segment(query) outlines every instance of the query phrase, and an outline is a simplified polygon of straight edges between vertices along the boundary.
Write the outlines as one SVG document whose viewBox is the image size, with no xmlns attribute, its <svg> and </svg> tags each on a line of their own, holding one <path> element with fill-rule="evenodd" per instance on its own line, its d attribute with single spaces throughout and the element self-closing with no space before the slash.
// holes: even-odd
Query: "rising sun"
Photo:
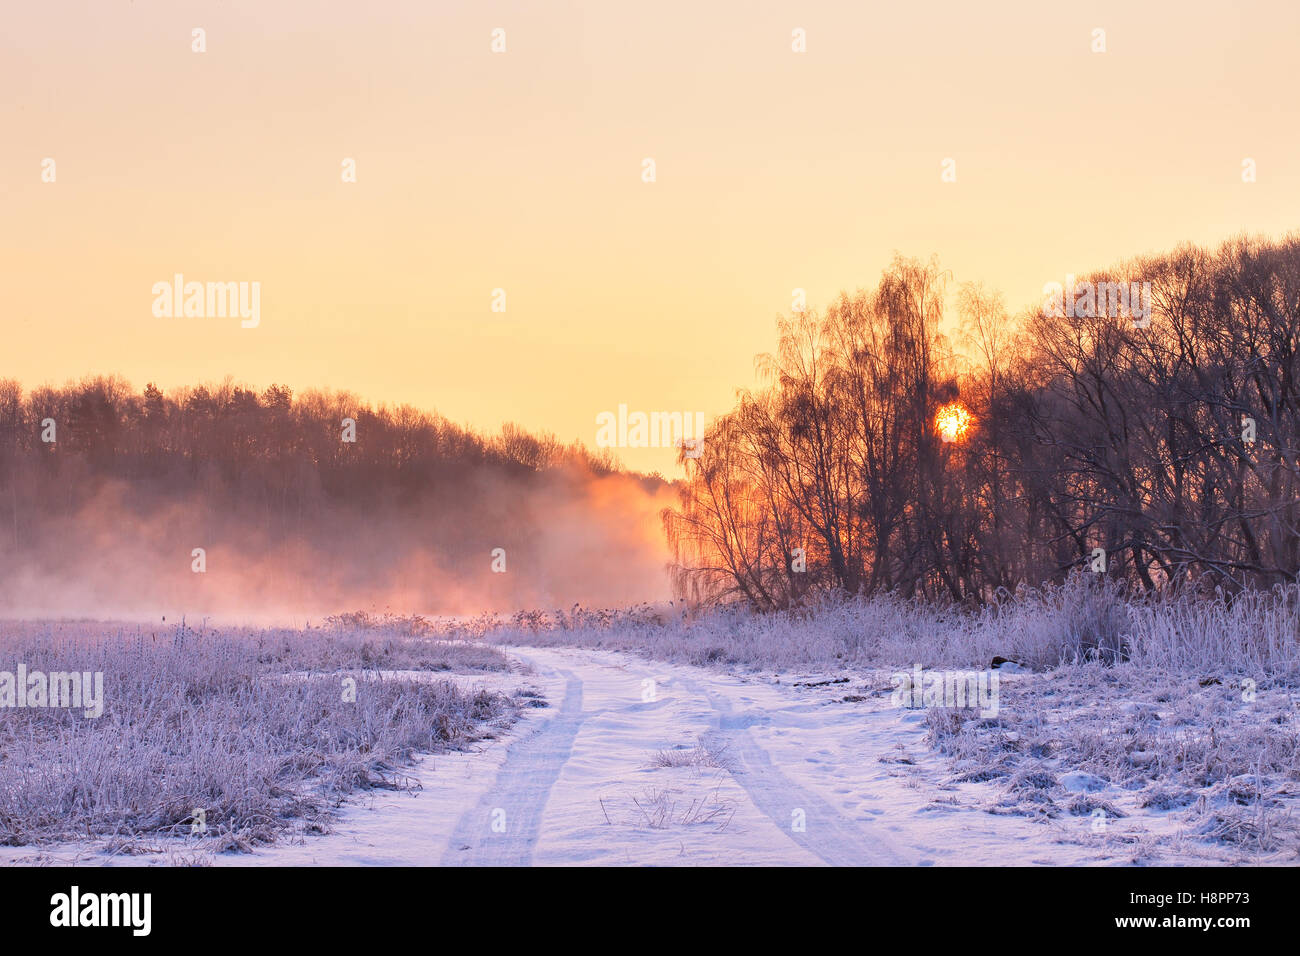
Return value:
<svg viewBox="0 0 1300 956">
<path fill-rule="evenodd" d="M 944 442 L 948 443 L 961 440 L 967 432 L 973 421 L 971 414 L 961 403 L 953 401 L 940 407 L 936 413 L 935 424 Z"/>
</svg>

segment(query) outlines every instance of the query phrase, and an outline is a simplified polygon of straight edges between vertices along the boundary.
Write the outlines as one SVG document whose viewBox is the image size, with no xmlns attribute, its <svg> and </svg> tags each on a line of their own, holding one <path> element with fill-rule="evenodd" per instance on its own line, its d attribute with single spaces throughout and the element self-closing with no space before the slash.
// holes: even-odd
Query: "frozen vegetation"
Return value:
<svg viewBox="0 0 1300 956">
<path fill-rule="evenodd" d="M 1175 839 L 1257 857 L 1295 859 L 1300 851 L 1294 814 L 1300 797 L 1300 589 L 1295 586 L 1234 596 L 1128 599 L 1115 584 L 1079 574 L 1060 586 L 1009 594 L 979 610 L 939 607 L 892 598 L 829 601 L 798 611 L 762 615 L 723 609 L 699 615 L 665 614 L 662 609 L 517 616 L 498 638 L 531 646 L 572 645 L 620 650 L 661 660 L 764 674 L 816 673 L 851 677 L 848 683 L 822 685 L 840 700 L 890 698 L 894 672 L 988 669 L 997 656 L 1021 663 L 1020 673 L 1001 673 L 998 714 L 984 717 L 973 707 L 930 707 L 925 710 L 926 744 L 948 760 L 951 781 L 991 783 L 998 791 L 986 812 L 1046 819 L 1080 816 L 1099 821 L 1098 833 L 1111 832 L 1110 822 L 1134 814 L 1160 815 Z M 1131 838 L 1134 860 L 1158 858 L 1158 840 Z"/>
<path fill-rule="evenodd" d="M 497 650 L 481 645 L 439 642 L 389 629 L 339 628 L 306 631 L 193 629 L 183 626 L 146 628 L 86 623 L 5 623 L 0 623 L 0 670 L 11 671 L 21 662 L 27 673 L 102 672 L 104 714 L 89 719 L 78 709 L 32 706 L 0 710 L 0 845 L 16 846 L 82 838 L 105 842 L 124 853 L 141 852 L 164 837 L 202 834 L 211 848 L 241 850 L 272 842 L 290 826 L 324 832 L 339 801 L 358 790 L 410 787 L 407 771 L 416 754 L 465 746 L 510 724 L 515 707 L 505 695 L 465 690 L 437 676 L 441 671 L 505 671 L 508 662 Z M 349 695 L 345 677 L 358 687 Z"/>
<path fill-rule="evenodd" d="M 1300 588 L 1225 596 L 1133 599 L 1108 582 L 1081 576 L 1054 587 L 1008 595 L 979 610 L 919 604 L 895 598 L 831 599 L 797 611 L 756 614 L 725 608 L 685 614 L 671 607 L 519 614 L 510 619 L 442 620 L 345 615 L 309 631 L 138 630 L 79 624 L 3 626 L 4 655 L 35 668 L 104 670 L 106 706 L 98 720 L 55 710 L 9 710 L 0 729 L 0 861 L 149 863 L 425 865 L 962 864 L 1294 863 L 1300 851 L 1295 812 L 1300 806 Z M 899 700 L 898 678 L 916 671 L 997 676 L 996 714 L 967 702 Z M 356 703 L 340 701 L 340 682 L 350 674 L 359 685 Z M 205 807 L 207 833 L 192 833 L 194 807 Z"/>
</svg>

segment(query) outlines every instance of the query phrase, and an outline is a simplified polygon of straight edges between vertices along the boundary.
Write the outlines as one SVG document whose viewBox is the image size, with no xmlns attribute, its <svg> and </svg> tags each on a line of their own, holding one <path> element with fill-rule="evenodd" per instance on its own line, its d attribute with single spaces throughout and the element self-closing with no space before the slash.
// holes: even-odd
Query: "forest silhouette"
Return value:
<svg viewBox="0 0 1300 956">
<path fill-rule="evenodd" d="M 1012 315 L 999 295 L 974 284 L 956 285 L 937 263 L 896 257 L 873 287 L 779 320 L 779 348 L 756 362 L 761 380 L 712 423 L 675 482 L 622 470 L 615 455 L 508 425 L 491 436 L 409 406 L 370 406 L 349 393 L 219 383 L 163 391 L 105 375 L 26 392 L 17 381 L 0 381 L 0 606 L 4 613 L 317 615 L 364 607 L 461 614 L 571 605 L 628 605 L 674 596 L 696 603 L 740 601 L 762 610 L 791 607 L 827 591 L 878 592 L 972 605 L 1083 570 L 1143 591 L 1265 588 L 1297 580 L 1300 560 L 1300 234 L 1278 239 L 1238 237 L 1212 250 L 1188 245 L 1079 277 L 1092 288 L 1149 282 L 1151 313 L 1140 318 L 1099 298 L 1063 313 L 1036 305 Z M 205 574 L 192 573 L 194 548 L 206 550 Z M 496 548 L 505 549 L 507 573 L 491 570 Z"/>
<path fill-rule="evenodd" d="M 621 472 L 614 456 L 508 425 L 491 437 L 414 407 L 372 407 L 351 394 L 316 390 L 297 396 L 280 384 L 259 391 L 232 382 L 183 388 L 165 395 L 151 383 L 139 392 L 117 377 L 101 376 L 26 392 L 14 381 L 0 382 L 0 607 L 11 616 L 55 613 L 96 616 L 154 616 L 161 611 L 291 620 L 359 609 L 458 614 L 573 603 L 622 604 L 667 597 L 659 511 L 671 501 L 662 478 Z M 193 572 L 193 549 L 204 549 L 205 572 Z"/>
<path fill-rule="evenodd" d="M 665 516 L 678 592 L 709 601 L 741 599 L 763 609 L 791 606 L 824 589 L 894 593 L 938 600 L 980 604 L 1023 585 L 1057 582 L 1075 570 L 1103 575 L 1140 591 L 1262 588 L 1295 580 L 1300 566 L 1300 235 L 1277 240 L 1238 237 L 1211 251 L 1187 245 L 1080 277 L 1090 289 L 1150 283 L 1150 315 L 1137 315 L 1095 297 L 1068 311 L 1036 306 L 1011 316 L 998 295 L 970 283 L 955 290 L 959 335 L 942 335 L 949 277 L 936 264 L 896 258 L 872 290 L 842 295 L 820 314 L 810 311 L 782 319 L 778 351 L 758 361 L 763 386 L 743 392 L 733 410 L 710 423 L 699 459 L 681 461 L 687 472 L 679 506 Z M 942 411 L 956 403 L 971 419 L 958 440 L 944 441 Z"/>
</svg>

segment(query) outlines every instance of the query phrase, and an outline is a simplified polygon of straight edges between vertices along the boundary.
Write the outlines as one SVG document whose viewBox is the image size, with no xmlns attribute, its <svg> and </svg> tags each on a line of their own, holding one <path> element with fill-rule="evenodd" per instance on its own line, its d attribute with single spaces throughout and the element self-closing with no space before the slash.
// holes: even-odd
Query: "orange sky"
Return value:
<svg viewBox="0 0 1300 956">
<path fill-rule="evenodd" d="M 0 20 L 0 297 L 6 336 L 0 374 L 30 386 L 106 371 L 168 387 L 221 378 L 350 389 L 373 401 L 410 402 L 486 429 L 508 420 L 594 445 L 597 414 L 618 408 L 722 412 L 753 378 L 753 356 L 774 346 L 774 318 L 799 286 L 818 307 L 841 289 L 872 285 L 894 251 L 940 259 L 957 280 L 984 279 L 1017 307 L 1039 303 L 1043 284 L 1186 239 L 1210 244 L 1241 230 L 1278 234 L 1300 226 L 1300 131 L 1295 103 L 1297 3 L 946 3 L 891 5 L 801 2 L 204 2 L 98 0 L 5 5 Z M 179 272 L 199 281 L 260 281 L 261 324 L 253 330 L 227 318 L 155 318 L 151 287 Z M 673 473 L 671 451 L 620 450 L 628 465 Z M 1242 158 L 1256 159 L 1258 183 L 1241 183 Z M 340 181 L 343 158 L 356 158 L 358 183 Z M 492 28 L 506 29 L 506 53 L 490 52 Z M 940 182 L 943 158 L 956 159 L 957 183 Z M 641 182 L 642 158 L 656 159 L 657 183 Z M 1093 27 L 1105 28 L 1107 53 L 1091 53 Z M 191 52 L 193 27 L 206 29 L 207 53 Z M 806 29 L 807 53 L 791 52 L 792 29 Z M 56 183 L 41 182 L 43 158 L 56 160 Z M 496 287 L 507 290 L 507 312 L 490 311 Z"/>
</svg>

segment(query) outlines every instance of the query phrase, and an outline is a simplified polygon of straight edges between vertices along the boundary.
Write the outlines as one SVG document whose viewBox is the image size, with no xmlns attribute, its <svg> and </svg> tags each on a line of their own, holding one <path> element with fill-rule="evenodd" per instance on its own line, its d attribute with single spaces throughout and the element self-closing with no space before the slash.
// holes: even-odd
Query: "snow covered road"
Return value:
<svg viewBox="0 0 1300 956">
<path fill-rule="evenodd" d="M 429 756 L 413 773 L 423 788 L 414 794 L 388 794 L 344 808 L 334 833 L 243 855 L 221 855 L 217 865 L 302 864 L 389 865 L 898 865 L 1102 862 L 1082 846 L 1046 846 L 1059 828 L 980 811 L 992 792 L 987 784 L 946 784 L 947 767 L 924 744 L 924 712 L 892 709 L 888 693 L 845 702 L 849 686 L 793 687 L 794 678 L 752 677 L 640 659 L 619 652 L 569 648 L 510 648 L 510 653 L 531 665 L 534 673 L 460 679 L 505 691 L 532 684 L 545 694 L 549 707 L 526 710 L 510 733 L 474 752 Z M 702 739 L 724 766 L 656 766 L 660 753 L 688 759 Z"/>
<path fill-rule="evenodd" d="M 534 672 L 461 675 L 456 681 L 508 693 L 530 686 L 544 694 L 548 706 L 524 709 L 512 730 L 469 751 L 424 757 L 409 773 L 421 786 L 410 792 L 377 791 L 342 806 L 332 834 L 289 837 L 251 854 L 204 855 L 216 865 L 394 865 L 439 866 L 624 865 L 922 865 L 1085 864 L 1129 862 L 1123 845 L 1090 834 L 1088 818 L 1066 817 L 1050 821 L 987 812 L 999 796 L 995 784 L 954 782 L 949 764 L 925 743 L 925 711 L 891 707 L 888 678 L 864 676 L 831 684 L 824 675 L 750 675 L 651 661 L 612 651 L 571 648 L 509 648 Z M 183 851 L 107 858 L 88 847 L 5 848 L 0 861 L 160 866 L 194 859 Z"/>
<path fill-rule="evenodd" d="M 551 863 L 678 862 L 689 854 L 692 861 L 851 864 L 912 862 L 876 824 L 839 813 L 826 798 L 790 779 L 754 739 L 750 727 L 772 725 L 789 702 L 756 686 L 701 672 L 685 678 L 677 668 L 594 652 L 532 649 L 517 652 L 546 682 L 564 687 L 557 713 L 542 714 L 535 730 L 525 729 L 510 746 L 494 781 L 458 822 L 441 862 L 448 865 L 519 865 Z M 690 752 L 700 736 L 721 753 L 730 770 L 706 767 L 656 768 L 649 764 L 660 751 Z M 707 823 L 682 822 L 694 801 L 722 811 Z M 662 818 L 644 808 L 657 802 Z M 658 851 L 666 848 L 672 857 L 660 860 Z"/>
</svg>

